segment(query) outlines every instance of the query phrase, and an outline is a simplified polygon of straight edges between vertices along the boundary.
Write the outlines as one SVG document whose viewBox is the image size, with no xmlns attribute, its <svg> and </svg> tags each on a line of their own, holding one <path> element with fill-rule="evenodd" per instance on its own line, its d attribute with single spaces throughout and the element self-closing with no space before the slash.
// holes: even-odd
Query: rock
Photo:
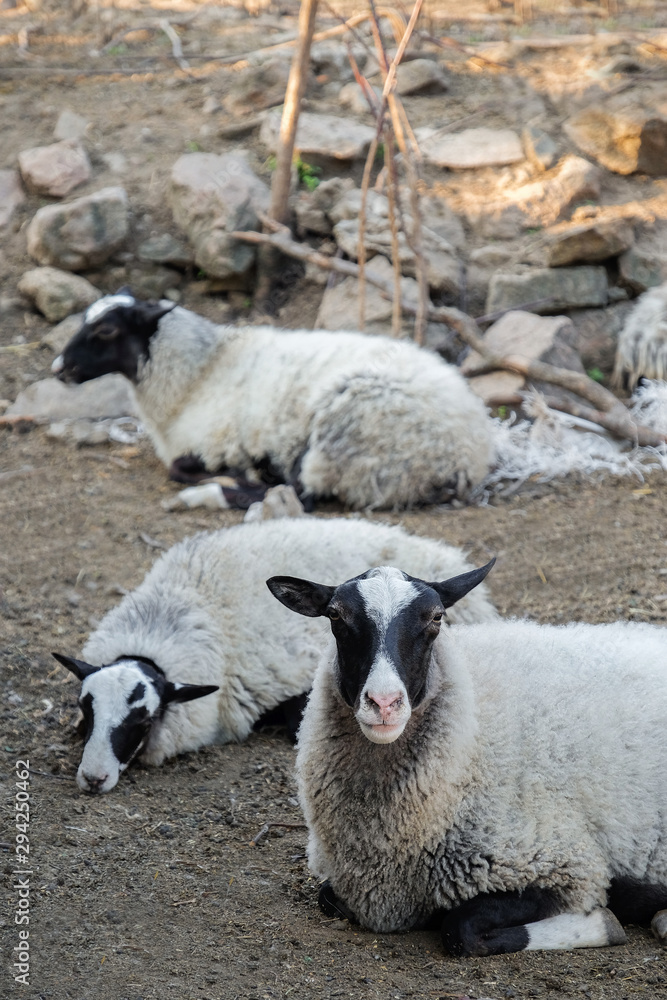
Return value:
<svg viewBox="0 0 667 1000">
<path fill-rule="evenodd" d="M 427 127 L 415 130 L 422 153 L 427 161 L 438 166 L 456 170 L 505 165 L 522 161 L 525 157 L 519 137 L 514 131 L 484 128 L 470 129 L 457 133 L 440 133 Z"/>
<path fill-rule="evenodd" d="M 95 446 L 110 442 L 107 424 L 82 419 L 73 421 L 69 420 L 56 422 L 50 425 L 46 432 L 47 436 L 53 439 L 70 441 L 78 447 L 87 446 Z"/>
<path fill-rule="evenodd" d="M 267 211 L 269 203 L 269 189 L 254 173 L 244 157 L 238 154 L 219 155 L 207 153 L 192 153 L 180 157 L 173 166 L 171 174 L 170 200 L 175 222 L 186 232 L 193 246 L 195 263 L 212 278 L 224 279 L 243 274 L 253 265 L 256 251 L 253 246 L 231 238 L 229 234 L 235 230 L 255 230 L 259 223 L 257 211 Z"/>
<path fill-rule="evenodd" d="M 566 133 L 583 151 L 592 156 L 610 170 L 623 175 L 639 172 L 658 177 L 667 175 L 667 89 L 664 84 L 653 84 L 634 88 L 585 108 L 570 118 L 563 126 Z"/>
<path fill-rule="evenodd" d="M 330 216 L 335 207 L 343 198 L 346 193 L 354 189 L 354 181 L 350 178 L 343 178 L 335 177 L 319 184 L 312 192 L 304 191 L 298 194 L 294 207 L 298 224 L 301 229 L 327 235 L 331 232 L 332 224 Z"/>
<path fill-rule="evenodd" d="M 442 236 L 429 226 L 422 226 L 422 242 L 427 272 L 427 279 L 431 288 L 452 295 L 457 295 L 460 287 L 460 264 L 453 246 Z M 359 215 L 361 203 L 361 190 L 355 188 L 345 193 L 329 212 L 329 217 L 336 222 L 333 232 L 339 247 L 352 259 L 357 259 L 359 238 Z M 388 216 L 389 210 L 388 197 L 373 191 L 368 193 L 366 205 L 365 248 L 372 253 L 378 253 L 390 258 L 392 254 L 392 238 Z M 398 247 L 402 273 L 413 278 L 416 273 L 415 257 L 402 230 L 398 232 Z M 407 225 L 411 226 L 412 218 L 406 211 L 404 217 Z M 443 216 L 440 221 L 434 212 L 434 226 L 446 221 Z M 403 192 L 402 205 L 407 206 L 407 193 Z M 422 215 L 430 220 L 429 213 L 425 210 Z"/>
<path fill-rule="evenodd" d="M 180 272 L 158 265 L 140 264 L 136 267 L 126 268 L 126 278 L 123 283 L 128 285 L 137 297 L 145 299 L 159 299 L 167 297 L 166 293 L 176 291 L 176 287 L 182 282 L 183 276 Z"/>
<path fill-rule="evenodd" d="M 86 151 L 77 140 L 68 139 L 52 145 L 32 148 L 21 152 L 18 158 L 20 171 L 27 190 L 34 193 L 57 197 L 64 197 L 77 186 L 89 180 L 92 172 Z"/>
<path fill-rule="evenodd" d="M 344 85 L 341 89 L 339 95 L 340 104 L 347 108 L 354 113 L 361 115 L 370 113 L 370 109 L 368 101 L 360 85 L 354 79 Z M 378 87 L 371 87 L 379 103 L 381 97 L 382 89 Z"/>
<path fill-rule="evenodd" d="M 8 416 L 30 416 L 40 421 L 86 418 L 99 419 L 106 417 L 137 416 L 138 410 L 131 384 L 120 374 L 110 374 L 76 386 L 67 385 L 55 379 L 46 379 L 34 383 L 22 391 L 7 411 Z"/>
<path fill-rule="evenodd" d="M 606 306 L 608 300 L 607 273 L 602 266 L 583 266 L 574 268 L 534 269 L 518 274 L 497 273 L 491 278 L 485 312 L 489 314 L 542 300 L 549 300 L 543 304 L 531 307 L 531 311 L 540 314 L 552 314 L 568 309 Z"/>
<path fill-rule="evenodd" d="M 663 946 L 667 944 L 667 909 L 662 909 L 655 914 L 651 922 L 651 929 L 654 936 Z"/>
<path fill-rule="evenodd" d="M 550 225 L 558 221 L 578 203 L 598 199 L 600 195 L 601 172 L 598 167 L 580 157 L 568 156 L 555 168 L 537 180 L 510 190 L 503 191 L 500 197 L 489 194 L 488 198 L 481 200 L 476 192 L 464 199 L 464 209 L 469 223 L 484 237 L 506 239 L 517 237 L 523 230 L 536 226 Z"/>
<path fill-rule="evenodd" d="M 251 66 L 233 75 L 229 92 L 222 100 L 223 107 L 231 114 L 239 116 L 253 114 L 261 110 L 280 105 L 284 100 L 290 65 L 285 59 L 275 58 L 259 65 Z"/>
<path fill-rule="evenodd" d="M 100 154 L 100 158 L 107 168 L 114 174 L 123 174 L 127 172 L 129 168 L 128 160 L 123 153 L 118 151 L 112 151 L 112 152 Z"/>
<path fill-rule="evenodd" d="M 66 140 L 71 139 L 76 140 L 82 138 L 86 131 L 88 126 L 88 121 L 80 115 L 68 109 L 64 109 L 61 113 L 58 118 L 54 131 L 54 137 L 59 140 Z"/>
<path fill-rule="evenodd" d="M 83 277 L 50 267 L 42 267 L 26 272 L 17 284 L 19 292 L 32 300 L 37 308 L 50 322 L 55 323 L 73 313 L 82 311 L 102 296 L 102 292 Z"/>
<path fill-rule="evenodd" d="M 28 253 L 41 264 L 54 266 L 73 271 L 83 270 L 105 262 L 112 254 L 122 246 L 129 232 L 129 204 L 125 190 L 121 187 L 109 187 L 67 203 L 46 206 L 38 210 L 27 229 Z"/>
<path fill-rule="evenodd" d="M 584 368 L 573 344 L 576 339 L 576 332 L 570 320 L 563 316 L 544 318 L 524 311 L 512 311 L 504 316 L 486 331 L 483 339 L 490 351 L 500 356 L 517 355 L 533 361 L 539 360 L 556 366 L 583 373 Z M 507 372 L 495 372 L 489 374 L 474 376 L 469 379 L 470 388 L 490 406 L 498 405 L 517 395 L 524 387 L 525 380 L 522 376 Z M 461 367 L 462 374 L 470 374 L 484 361 L 474 350 L 466 358 Z M 551 385 L 546 391 L 552 396 L 557 394 L 557 390 Z M 538 388 L 546 388 L 538 384 Z"/>
<path fill-rule="evenodd" d="M 572 344 L 578 352 L 586 369 L 598 368 L 607 375 L 613 371 L 618 340 L 619 335 L 635 303 L 623 302 L 603 309 L 575 310 L 570 312 L 569 316 L 576 330 L 576 338 Z"/>
<path fill-rule="evenodd" d="M 576 263 L 603 261 L 620 254 L 629 249 L 634 243 L 634 229 L 630 222 L 623 218 L 598 219 L 594 218 L 588 223 L 562 223 L 552 227 L 545 234 L 547 242 L 546 247 L 548 264 L 553 268 Z"/>
<path fill-rule="evenodd" d="M 638 294 L 667 281 L 667 225 L 659 223 L 642 234 L 636 244 L 619 257 L 619 282 L 632 293 Z"/>
<path fill-rule="evenodd" d="M 152 263 L 162 264 L 185 269 L 195 261 L 191 248 L 177 240 L 168 233 L 151 237 L 138 247 L 137 255 L 139 260 Z"/>
<path fill-rule="evenodd" d="M 250 522 L 264 520 L 306 516 L 304 508 L 293 487 L 284 483 L 271 488 L 267 491 L 263 501 L 251 504 L 244 517 L 244 522 Z"/>
<path fill-rule="evenodd" d="M 337 160 L 352 160 L 365 155 L 375 134 L 375 128 L 335 116 L 303 112 L 299 118 L 295 146 L 303 158 L 314 155 Z M 281 116 L 277 113 L 270 113 L 265 119 L 260 129 L 260 139 L 270 152 L 276 152 Z"/>
<path fill-rule="evenodd" d="M 73 313 L 65 318 L 40 339 L 40 343 L 52 349 L 56 355 L 61 354 L 68 342 L 80 329 L 83 324 L 84 317 L 84 313 Z"/>
<path fill-rule="evenodd" d="M 476 265 L 483 268 L 496 268 L 501 267 L 511 259 L 512 255 L 512 251 L 501 245 L 491 244 L 471 251 L 469 257 L 470 261 Z"/>
<path fill-rule="evenodd" d="M 11 220 L 15 211 L 25 200 L 25 196 L 18 171 L 10 169 L 0 169 L 0 231 L 7 227 Z"/>
<path fill-rule="evenodd" d="M 339 330 L 359 330 L 359 283 L 357 277 L 348 277 L 336 285 L 327 288 L 321 302 L 315 325 L 318 329 Z M 367 281 L 365 297 L 365 333 L 391 335 L 392 303 L 383 297 L 379 289 Z M 389 283 L 393 283 L 393 269 L 391 264 L 385 257 L 378 255 L 367 262 L 367 270 L 371 271 Z M 401 291 L 402 297 L 416 304 L 418 300 L 418 283 L 412 278 L 401 278 Z M 402 336 L 409 336 L 413 328 L 413 319 L 404 316 L 403 321 Z"/>
<path fill-rule="evenodd" d="M 557 157 L 558 147 L 548 134 L 533 126 L 527 126 L 523 129 L 522 138 L 526 157 L 537 170 L 547 170 L 552 166 Z"/>
<path fill-rule="evenodd" d="M 354 75 L 350 63 L 347 46 L 344 42 L 333 40 L 324 40 L 311 45 L 310 60 L 317 77 L 325 77 L 329 81 L 337 80 L 343 82 L 353 79 Z M 354 57 L 360 69 L 367 66 L 367 59 L 366 50 L 361 45 L 353 44 L 352 49 Z M 365 75 L 369 75 L 368 70 Z"/>
<path fill-rule="evenodd" d="M 399 64 L 397 72 L 396 92 L 401 96 L 407 96 L 415 94 L 439 94 L 447 91 L 449 82 L 444 70 L 438 63 L 428 59 L 421 58 Z"/>
</svg>

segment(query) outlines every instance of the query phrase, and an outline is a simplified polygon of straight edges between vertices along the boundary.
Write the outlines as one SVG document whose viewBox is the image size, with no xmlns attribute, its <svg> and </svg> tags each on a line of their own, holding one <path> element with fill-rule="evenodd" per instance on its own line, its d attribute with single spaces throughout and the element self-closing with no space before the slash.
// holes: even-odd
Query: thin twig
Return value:
<svg viewBox="0 0 667 1000">
<path fill-rule="evenodd" d="M 175 60 L 183 71 L 189 71 L 189 63 L 184 59 L 182 47 L 180 39 L 177 33 L 170 22 L 165 18 L 159 18 L 158 23 L 159 27 L 167 36 L 172 46 L 172 53 Z"/>
<path fill-rule="evenodd" d="M 48 777 L 53 778 L 59 780 L 72 781 L 76 781 L 76 777 L 69 775 L 61 775 L 53 773 L 42 771 L 37 769 L 29 768 L 29 773 Z"/>
<path fill-rule="evenodd" d="M 293 823 L 272 822 L 264 824 L 260 830 L 255 835 L 249 843 L 249 846 L 256 846 L 260 839 L 264 837 L 268 833 L 271 828 L 300 829 L 307 829 L 306 824 L 300 823 L 295 824 Z"/>
</svg>

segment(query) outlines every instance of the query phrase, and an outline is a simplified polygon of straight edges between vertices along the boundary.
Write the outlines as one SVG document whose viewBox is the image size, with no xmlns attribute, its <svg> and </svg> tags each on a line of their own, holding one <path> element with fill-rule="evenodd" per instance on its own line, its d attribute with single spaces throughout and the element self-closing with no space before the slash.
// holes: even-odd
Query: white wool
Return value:
<svg viewBox="0 0 667 1000">
<path fill-rule="evenodd" d="M 625 380 L 630 388 L 634 387 L 642 376 L 649 379 L 664 379 L 667 375 L 667 282 L 657 287 L 651 288 L 638 298 L 634 307 L 628 316 L 623 329 L 619 335 L 613 379 L 619 387 Z"/>
<path fill-rule="evenodd" d="M 121 657 L 143 656 L 154 661 L 172 682 L 220 685 L 219 693 L 168 708 L 163 721 L 153 729 L 143 760 L 157 765 L 169 756 L 210 743 L 244 739 L 260 716 L 283 701 L 308 690 L 328 631 L 326 620 L 295 616 L 274 599 L 264 582 L 273 575 L 291 575 L 334 586 L 375 566 L 392 564 L 419 578 L 443 580 L 473 568 L 460 550 L 446 544 L 408 534 L 400 528 L 357 519 L 321 519 L 312 517 L 250 523 L 194 536 L 176 545 L 159 558 L 140 586 L 107 614 L 84 647 L 82 658 L 94 665 L 111 664 Z M 497 617 L 484 587 L 478 588 L 452 610 L 452 621 L 484 621 Z"/>
<path fill-rule="evenodd" d="M 507 482 L 522 482 L 530 479 L 536 482 L 547 482 L 575 472 L 588 476 L 607 474 L 622 476 L 632 475 L 642 482 L 646 472 L 657 469 L 667 469 L 667 448 L 633 447 L 630 443 L 614 439 L 594 424 L 548 408 L 539 392 L 527 393 L 527 408 L 533 420 L 522 420 L 493 418 L 493 435 L 496 460 L 494 467 L 474 494 L 484 499 L 500 491 Z M 667 433 L 667 382 L 648 382 L 636 389 L 631 401 L 630 412 L 635 420 L 654 430 Z"/>
</svg>

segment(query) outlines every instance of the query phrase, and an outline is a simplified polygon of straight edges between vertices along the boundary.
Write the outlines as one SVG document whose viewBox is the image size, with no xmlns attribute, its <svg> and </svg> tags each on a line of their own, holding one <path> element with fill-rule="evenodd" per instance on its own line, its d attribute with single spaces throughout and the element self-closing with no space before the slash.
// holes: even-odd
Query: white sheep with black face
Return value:
<svg viewBox="0 0 667 1000">
<path fill-rule="evenodd" d="M 239 328 L 219 326 L 172 303 L 142 302 L 125 291 L 99 300 L 88 309 L 82 327 L 52 366 L 63 381 L 83 382 L 109 372 L 120 372 L 133 382 L 139 408 L 159 458 L 171 469 L 172 478 L 186 481 L 229 470 L 261 469 L 270 478 L 293 484 L 305 501 L 334 496 L 352 508 L 396 508 L 463 497 L 485 477 L 492 459 L 492 426 L 484 407 L 455 368 L 408 342 L 350 332 L 280 331 L 268 326 Z"/>
<path fill-rule="evenodd" d="M 106 615 L 83 649 L 84 660 L 53 654 L 82 681 L 80 704 L 84 717 L 86 742 L 76 780 L 84 791 L 103 793 L 114 787 L 124 769 L 136 757 L 149 764 L 160 765 L 167 757 L 208 744 L 245 739 L 258 721 L 285 721 L 294 733 L 317 665 L 325 630 L 321 621 L 301 621 L 274 601 L 264 585 L 267 577 L 280 571 L 336 578 L 388 561 L 399 561 L 417 573 L 447 573 L 465 569 L 469 564 L 461 552 L 450 545 L 406 534 L 401 528 L 354 519 L 297 518 L 244 524 L 210 533 L 201 533 L 174 546 L 157 561 L 141 585 Z M 486 594 L 478 591 L 456 610 L 460 620 L 479 621 L 497 616 Z"/>
<path fill-rule="evenodd" d="M 334 637 L 318 668 L 299 734 L 297 768 L 300 798 L 309 829 L 308 857 L 312 872 L 325 879 L 319 902 L 328 916 L 345 915 L 380 933 L 439 923 L 446 948 L 456 954 L 483 955 L 523 950 L 602 946 L 626 941 L 621 922 L 651 923 L 657 937 L 667 944 L 667 630 L 640 624 L 542 626 L 522 620 L 442 627 L 446 612 L 480 583 L 490 565 L 443 582 L 424 582 L 394 568 L 375 568 L 337 587 L 283 576 L 267 581 L 281 603 L 303 615 L 329 618 Z"/>
</svg>

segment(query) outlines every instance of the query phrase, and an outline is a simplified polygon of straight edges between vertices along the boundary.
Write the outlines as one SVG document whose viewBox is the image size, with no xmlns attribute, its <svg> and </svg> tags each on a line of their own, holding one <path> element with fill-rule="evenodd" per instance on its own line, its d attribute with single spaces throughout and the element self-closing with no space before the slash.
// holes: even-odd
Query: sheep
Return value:
<svg viewBox="0 0 667 1000">
<path fill-rule="evenodd" d="M 279 331 L 269 326 L 239 328 L 220 326 L 171 303 L 139 301 L 125 290 L 97 301 L 86 312 L 82 327 L 51 366 L 63 381 L 80 383 L 108 372 L 120 372 L 133 382 L 140 411 L 159 458 L 170 468 L 172 477 L 183 481 L 232 469 L 260 469 L 269 480 L 296 483 L 300 496 L 310 499 L 336 497 L 352 509 L 399 508 L 463 497 L 484 478 L 492 459 L 491 424 L 484 406 L 455 368 L 408 342 L 350 332 Z"/>
<path fill-rule="evenodd" d="M 667 282 L 659 286 L 651 288 L 639 297 L 634 307 L 630 313 L 619 336 L 612 382 L 619 388 L 623 386 L 633 390 L 641 378 L 660 380 L 667 380 Z"/>
<path fill-rule="evenodd" d="M 271 578 L 267 585 L 282 604 L 303 615 L 329 617 L 334 639 L 319 665 L 299 733 L 297 763 L 299 795 L 309 829 L 308 858 L 313 873 L 326 880 L 320 890 L 320 906 L 330 916 L 347 916 L 380 933 L 440 925 L 444 947 L 455 954 L 486 955 L 523 950 L 602 946 L 624 942 L 622 922 L 653 922 L 654 934 L 667 943 L 667 895 L 667 632 L 654 626 L 627 623 L 551 626 L 513 619 L 441 628 L 446 611 L 478 585 L 493 563 L 443 582 L 425 582 L 395 568 L 375 568 L 337 587 L 289 577 Z"/>
<path fill-rule="evenodd" d="M 397 560 L 418 572 L 434 574 L 464 570 L 469 564 L 458 548 L 408 534 L 400 528 L 361 520 L 301 518 L 243 524 L 210 533 L 200 533 L 175 545 L 157 561 L 140 586 L 105 616 L 82 650 L 83 661 L 56 653 L 56 658 L 82 681 L 80 699 L 86 742 L 76 780 L 83 791 L 103 793 L 112 789 L 127 766 L 138 755 L 146 764 L 159 765 L 168 757 L 209 744 L 244 739 L 258 721 L 281 708 L 294 731 L 300 720 L 303 695 L 310 687 L 322 642 L 322 623 L 310 622 L 305 626 L 273 601 L 263 584 L 267 576 L 284 570 L 310 574 L 348 575 L 380 563 Z M 496 614 L 487 594 L 477 593 L 459 609 L 460 620 L 487 620 Z"/>
</svg>

